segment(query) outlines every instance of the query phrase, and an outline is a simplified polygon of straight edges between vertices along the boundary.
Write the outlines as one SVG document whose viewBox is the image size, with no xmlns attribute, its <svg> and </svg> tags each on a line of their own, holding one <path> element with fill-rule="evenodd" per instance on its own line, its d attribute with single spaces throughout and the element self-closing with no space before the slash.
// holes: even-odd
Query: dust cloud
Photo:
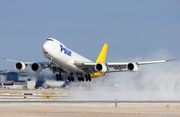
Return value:
<svg viewBox="0 0 180 117">
<path fill-rule="evenodd" d="M 92 82 L 83 82 L 71 83 L 71 100 L 117 100 L 115 99 L 121 100 L 125 100 L 140 101 L 138 100 L 146 101 L 150 100 L 154 101 L 161 100 L 161 101 L 166 100 L 180 100 L 180 60 L 177 59 L 177 60 L 165 63 L 154 64 L 148 65 L 143 65 L 139 66 L 139 70 L 135 73 L 128 72 L 114 73 L 110 73 L 105 75 L 107 76 L 96 78 L 97 79 L 92 79 Z M 158 50 L 158 52 L 152 54 L 146 55 L 146 57 L 145 61 L 154 60 L 170 59 L 174 58 L 168 51 L 164 50 Z M 138 57 L 132 60 L 134 62 L 139 61 L 143 61 L 143 57 Z"/>
</svg>

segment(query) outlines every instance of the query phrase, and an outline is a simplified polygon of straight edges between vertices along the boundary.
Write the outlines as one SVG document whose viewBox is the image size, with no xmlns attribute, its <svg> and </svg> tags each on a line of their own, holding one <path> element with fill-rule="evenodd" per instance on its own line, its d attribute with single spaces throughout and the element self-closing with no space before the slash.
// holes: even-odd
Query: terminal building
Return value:
<svg viewBox="0 0 180 117">
<path fill-rule="evenodd" d="M 6 76 L 6 81 L 11 81 L 18 82 L 19 80 L 19 76 L 17 72 L 8 72 Z"/>
<path fill-rule="evenodd" d="M 7 89 L 37 89 L 43 87 L 43 83 L 47 82 L 45 81 L 45 77 L 46 77 L 46 80 L 52 81 L 56 81 L 56 79 L 55 75 L 45 76 L 44 75 L 36 73 L 31 74 L 31 73 L 15 71 L 0 70 L 0 88 Z M 63 74 L 62 77 L 63 80 L 66 81 L 68 76 L 68 74 Z"/>
<path fill-rule="evenodd" d="M 26 83 L 30 81 L 30 79 L 30 76 L 26 74 L 28 73 L 24 72 L 20 72 L 12 71 L 7 72 L 7 70 L 0 70 L 0 87 L 6 89 L 12 88 L 13 89 L 26 89 L 28 88 L 27 84 L 32 85 L 34 86 L 28 86 L 32 88 L 29 89 L 34 89 L 36 84 L 36 81 L 31 81 L 32 82 L 34 83 Z"/>
<path fill-rule="evenodd" d="M 0 81 L 5 81 L 3 82 L 10 81 L 19 82 L 26 81 L 30 78 L 27 74 L 26 72 L 19 72 L 13 71 L 7 72 L 6 70 L 4 71 L 5 70 L 0 70 Z"/>
<path fill-rule="evenodd" d="M 6 80 L 6 76 L 5 78 L 6 74 L 5 71 L 1 70 L 0 71 L 0 82 L 3 82 L 1 81 L 5 82 Z"/>
</svg>

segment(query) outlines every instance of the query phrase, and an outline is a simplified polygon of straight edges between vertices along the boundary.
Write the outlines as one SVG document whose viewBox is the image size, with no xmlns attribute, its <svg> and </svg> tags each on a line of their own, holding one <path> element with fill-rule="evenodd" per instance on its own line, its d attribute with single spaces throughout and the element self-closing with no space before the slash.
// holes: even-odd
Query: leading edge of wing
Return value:
<svg viewBox="0 0 180 117">
<path fill-rule="evenodd" d="M 29 62 L 21 61 L 12 60 L 4 58 L 3 59 L 10 62 L 16 62 L 14 63 L 20 62 L 24 62 L 26 64 L 33 64 L 33 62 Z"/>
</svg>

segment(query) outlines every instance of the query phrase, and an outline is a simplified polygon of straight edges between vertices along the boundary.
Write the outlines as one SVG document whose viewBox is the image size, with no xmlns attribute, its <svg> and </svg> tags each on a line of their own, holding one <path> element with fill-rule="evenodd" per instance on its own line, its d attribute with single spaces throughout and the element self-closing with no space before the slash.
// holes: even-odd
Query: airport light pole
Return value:
<svg viewBox="0 0 180 117">
<path fill-rule="evenodd" d="M 5 83 L 7 80 L 7 70 L 3 70 L 5 71 Z"/>
<path fill-rule="evenodd" d="M 21 85 L 23 85 L 23 75 L 24 72 L 23 71 L 19 71 L 19 76 L 21 76 L 22 77 L 21 80 Z M 19 79 L 18 78 L 18 80 L 19 80 Z"/>
<path fill-rule="evenodd" d="M 23 74 L 24 72 L 22 70 L 22 84 L 23 82 Z"/>
</svg>

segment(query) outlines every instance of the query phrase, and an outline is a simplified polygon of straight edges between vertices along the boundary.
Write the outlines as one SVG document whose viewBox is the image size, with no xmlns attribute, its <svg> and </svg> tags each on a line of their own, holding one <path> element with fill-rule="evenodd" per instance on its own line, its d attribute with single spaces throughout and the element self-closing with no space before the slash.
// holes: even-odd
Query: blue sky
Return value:
<svg viewBox="0 0 180 117">
<path fill-rule="evenodd" d="M 144 56 L 143 51 L 143 46 L 145 46 L 145 52 L 146 60 L 150 60 L 148 58 L 149 54 L 155 53 L 160 49 L 166 50 L 170 54 L 172 58 L 180 58 L 179 49 L 180 51 L 180 12 L 180 0 L 153 0 L 149 1 L 145 0 L 135 0 L 137 1 L 129 0 L 75 0 L 34 0 L 28 1 L 22 0 L 0 0 L 0 40 L 1 38 L 0 48 L 1 52 L 0 57 L 0 69 L 14 70 L 14 64 L 3 60 L 4 57 L 11 59 L 32 62 L 48 61 L 43 56 L 41 48 L 46 39 L 50 37 L 56 38 L 72 50 L 88 58 L 93 61 L 95 61 L 104 43 L 109 45 L 106 61 L 111 62 L 132 61 L 138 57 L 142 58 Z M 156 56 L 157 59 L 172 59 L 170 58 L 162 58 L 162 56 Z"/>
</svg>

